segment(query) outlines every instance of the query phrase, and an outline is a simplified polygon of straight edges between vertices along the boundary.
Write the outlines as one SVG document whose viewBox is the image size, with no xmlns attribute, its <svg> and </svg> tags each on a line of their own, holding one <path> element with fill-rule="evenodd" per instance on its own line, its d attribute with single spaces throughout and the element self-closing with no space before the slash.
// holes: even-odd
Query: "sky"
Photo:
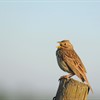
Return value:
<svg viewBox="0 0 100 100">
<path fill-rule="evenodd" d="M 80 0 L 73 1 L 57 0 L 53 1 L 47 0 L 39 1 L 29 0 L 31 1 L 25 0 L 0 0 L 0 90 L 8 93 L 30 93 L 34 94 L 34 99 L 41 100 L 38 98 L 47 99 L 49 95 L 49 98 L 52 99 L 56 94 L 59 83 L 58 79 L 63 75 L 68 74 L 67 72 L 63 72 L 59 67 L 57 63 L 55 52 L 56 52 L 57 41 L 60 41 L 65 39 L 69 40 L 73 45 L 75 50 L 81 59 L 85 66 L 87 70 L 87 76 L 92 87 L 94 91 L 94 96 L 90 92 L 90 97 L 99 98 L 100 88 L 98 88 L 100 83 L 100 60 L 99 62 L 100 56 L 100 5 L 100 1 L 90 0 L 86 1 Z M 76 76 L 72 78 L 79 80 Z"/>
</svg>

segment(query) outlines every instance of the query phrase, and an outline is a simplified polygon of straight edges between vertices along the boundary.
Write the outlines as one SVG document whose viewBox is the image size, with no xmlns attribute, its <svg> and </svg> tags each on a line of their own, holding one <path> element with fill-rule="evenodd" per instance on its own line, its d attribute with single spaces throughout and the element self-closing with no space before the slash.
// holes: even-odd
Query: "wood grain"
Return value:
<svg viewBox="0 0 100 100">
<path fill-rule="evenodd" d="M 84 83 L 78 81 L 71 78 L 72 79 L 67 79 L 63 78 L 62 80 L 61 78 L 58 89 L 56 96 L 53 100 L 87 100 L 87 96 L 88 96 L 89 89 L 88 85 L 87 85 Z"/>
</svg>

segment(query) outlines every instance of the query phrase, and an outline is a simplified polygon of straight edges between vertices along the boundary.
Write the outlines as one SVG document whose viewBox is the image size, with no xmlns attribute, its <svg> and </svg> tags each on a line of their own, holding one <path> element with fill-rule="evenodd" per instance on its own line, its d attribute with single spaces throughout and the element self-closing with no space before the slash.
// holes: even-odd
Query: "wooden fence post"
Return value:
<svg viewBox="0 0 100 100">
<path fill-rule="evenodd" d="M 67 79 L 63 78 L 62 80 L 61 78 L 58 89 L 56 96 L 56 97 L 53 98 L 53 100 L 87 100 L 87 96 L 88 96 L 89 89 L 88 85 L 87 85 L 84 83 L 78 81 L 71 78 L 72 79 Z"/>
</svg>

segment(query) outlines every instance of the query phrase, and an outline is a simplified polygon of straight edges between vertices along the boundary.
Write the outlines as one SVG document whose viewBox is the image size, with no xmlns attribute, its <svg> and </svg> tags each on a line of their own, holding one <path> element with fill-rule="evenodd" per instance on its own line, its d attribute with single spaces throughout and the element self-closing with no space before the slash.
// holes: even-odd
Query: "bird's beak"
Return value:
<svg viewBox="0 0 100 100">
<path fill-rule="evenodd" d="M 58 49 L 59 49 L 62 47 L 60 46 L 55 47 Z"/>
<path fill-rule="evenodd" d="M 61 46 L 60 45 L 56 47 L 57 49 L 61 48 Z M 60 44 L 60 42 L 61 41 L 56 42 Z"/>
</svg>

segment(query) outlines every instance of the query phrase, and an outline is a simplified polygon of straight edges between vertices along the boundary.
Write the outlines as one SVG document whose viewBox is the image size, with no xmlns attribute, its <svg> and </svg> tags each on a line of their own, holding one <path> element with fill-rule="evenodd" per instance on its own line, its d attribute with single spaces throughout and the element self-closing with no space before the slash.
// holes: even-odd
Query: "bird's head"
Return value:
<svg viewBox="0 0 100 100">
<path fill-rule="evenodd" d="M 69 40 L 63 40 L 56 43 L 59 43 L 59 46 L 57 46 L 58 49 L 62 48 L 73 49 L 73 47 Z"/>
</svg>

